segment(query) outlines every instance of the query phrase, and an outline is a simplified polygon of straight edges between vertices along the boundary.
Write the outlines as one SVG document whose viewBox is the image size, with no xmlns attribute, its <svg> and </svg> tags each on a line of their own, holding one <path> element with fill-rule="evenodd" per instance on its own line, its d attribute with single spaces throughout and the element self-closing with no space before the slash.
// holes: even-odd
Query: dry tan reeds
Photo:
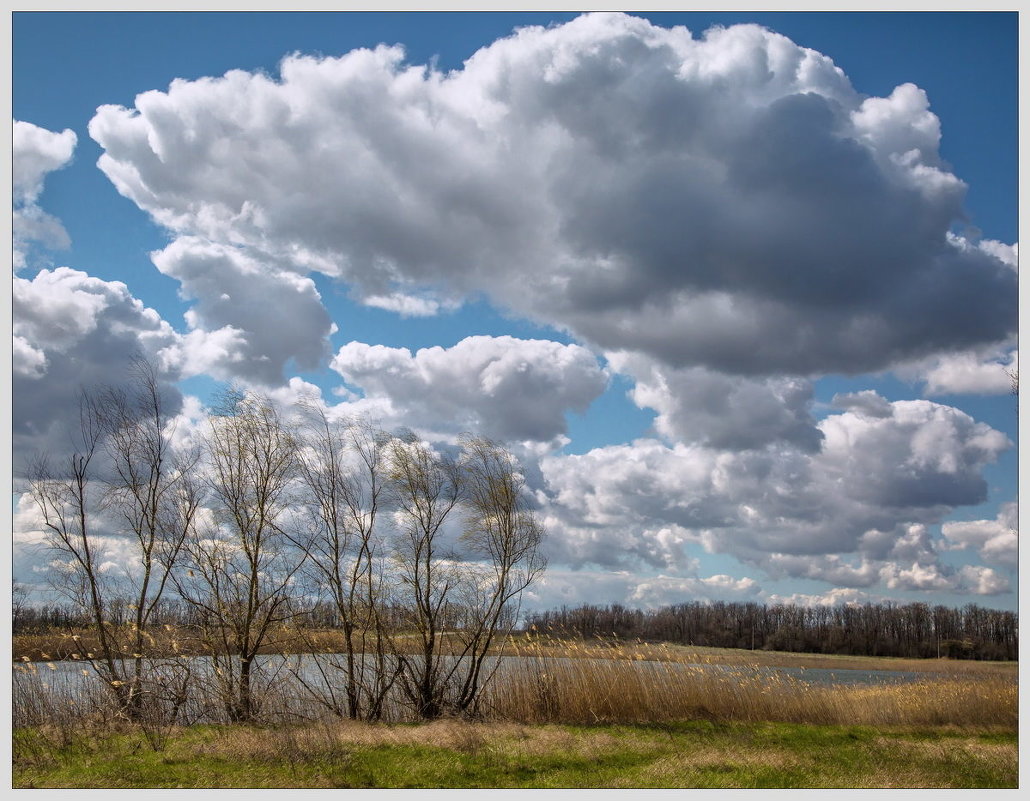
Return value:
<svg viewBox="0 0 1030 801">
<path fill-rule="evenodd" d="M 537 643 L 524 639 L 506 644 L 506 658 L 485 691 L 479 713 L 487 720 L 520 723 L 655 723 L 680 720 L 767 721 L 825 724 L 999 726 L 1015 730 L 1018 718 L 1015 673 L 1001 674 L 925 674 L 925 678 L 914 682 L 865 686 L 827 686 L 805 682 L 783 672 L 770 670 L 759 663 L 739 664 L 723 663 L 727 654 L 710 654 L 660 645 L 628 644 L 600 645 L 549 640 Z M 14 667 L 22 679 L 15 682 L 13 708 L 16 725 L 32 725 L 62 717 L 65 705 L 73 721 L 85 706 L 99 707 L 102 696 L 90 680 L 77 690 L 72 674 L 54 673 L 43 664 L 22 662 Z M 264 688 L 260 704 L 265 722 L 312 720 L 320 715 L 285 669 Z M 199 671 L 192 678 L 191 701 L 183 716 L 192 722 L 209 719 L 215 705 Z M 386 719 L 397 722 L 410 718 L 410 710 L 394 703 Z"/>
<path fill-rule="evenodd" d="M 779 672 L 762 670 L 760 665 L 685 664 L 675 661 L 652 661 L 633 648 L 613 647 L 592 651 L 590 647 L 572 642 L 566 645 L 566 658 L 547 657 L 550 647 L 534 654 L 532 647 L 523 646 L 497 682 L 489 688 L 485 704 L 491 716 L 523 722 L 636 723 L 691 719 L 873 725 L 996 725 L 1015 728 L 1018 720 L 1017 686 L 1010 678 L 997 676 L 931 676 L 915 682 L 866 686 L 815 685 Z"/>
</svg>

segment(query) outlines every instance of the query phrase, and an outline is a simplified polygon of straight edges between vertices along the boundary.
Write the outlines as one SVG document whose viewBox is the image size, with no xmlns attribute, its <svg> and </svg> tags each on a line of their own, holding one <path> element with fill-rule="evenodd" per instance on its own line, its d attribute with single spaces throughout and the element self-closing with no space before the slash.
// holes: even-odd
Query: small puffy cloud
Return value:
<svg viewBox="0 0 1030 801">
<path fill-rule="evenodd" d="M 555 513 L 546 506 L 541 521 L 548 535 L 544 543 L 544 549 L 551 563 L 571 565 L 575 567 L 590 565 L 613 569 L 644 566 L 648 568 L 687 573 L 695 571 L 699 563 L 687 553 L 688 544 L 698 539 L 689 530 L 674 524 L 649 527 L 645 522 L 630 520 L 616 530 L 606 526 L 582 525 L 569 514 Z"/>
<path fill-rule="evenodd" d="M 231 366 L 243 360 L 241 354 L 247 349 L 246 333 L 229 325 L 215 330 L 193 329 L 182 336 L 177 344 L 169 347 L 166 352 L 169 361 L 181 365 L 182 377 L 187 377 L 208 374 L 224 378 L 235 377 Z"/>
<path fill-rule="evenodd" d="M 925 363 L 920 371 L 925 382 L 925 394 L 931 396 L 949 394 L 971 394 L 988 395 L 1007 394 L 1013 390 L 1013 376 L 1018 370 L 1018 349 L 1007 352 L 964 352 L 934 357 Z"/>
<path fill-rule="evenodd" d="M 765 596 L 765 601 L 772 605 L 792 605 L 808 607 L 833 606 L 861 606 L 867 603 L 881 603 L 883 599 L 869 594 L 863 591 L 844 587 L 846 588 L 834 588 L 824 593 L 816 594 L 796 593 L 786 596 L 773 593 Z"/>
<path fill-rule="evenodd" d="M 456 308 L 454 303 L 443 303 L 435 298 L 395 292 L 387 295 L 372 295 L 364 297 L 361 302 L 365 305 L 394 312 L 403 317 L 433 317 L 442 311 Z"/>
<path fill-rule="evenodd" d="M 986 499 L 986 485 L 980 470 L 1012 445 L 1006 436 L 953 407 L 917 400 L 892 402 L 892 415 L 888 418 L 872 418 L 850 412 L 828 417 L 819 424 L 826 437 L 818 462 L 828 481 L 840 487 L 840 493 L 854 500 L 893 510 L 944 509 L 967 504 L 975 505 Z"/>
<path fill-rule="evenodd" d="M 923 90 L 906 83 L 884 98 L 861 96 L 829 58 L 753 24 L 711 29 L 700 36 L 623 14 L 595 14 L 558 26 L 525 28 L 478 51 L 450 73 L 406 63 L 401 46 L 356 50 L 335 58 L 294 54 L 281 61 L 278 77 L 237 70 L 140 94 L 133 108 L 101 106 L 88 129 L 104 150 L 99 166 L 120 191 L 178 236 L 198 237 L 243 250 L 277 282 L 281 271 L 317 271 L 343 279 L 374 303 L 408 314 L 430 312 L 423 291 L 438 290 L 444 298 L 483 294 L 501 307 L 559 327 L 606 350 L 637 352 L 671 367 L 701 367 L 734 374 L 808 376 L 822 372 L 857 373 L 1006 340 L 1017 328 L 1017 277 L 1001 248 L 966 246 L 948 233 L 962 217 L 964 186 L 939 159 L 940 124 Z M 199 304 L 215 306 L 222 288 L 195 284 Z"/>
<path fill-rule="evenodd" d="M 931 540 L 930 533 L 926 525 L 920 524 L 913 524 L 906 526 L 902 526 L 900 535 L 893 537 L 890 549 L 887 553 L 887 557 L 902 562 L 923 564 L 935 562 L 937 558 L 936 548 Z"/>
<path fill-rule="evenodd" d="M 14 372 L 28 378 L 40 378 L 45 374 L 47 363 L 45 352 L 34 345 L 22 335 L 14 335 L 12 343 L 12 366 Z"/>
<path fill-rule="evenodd" d="M 1018 243 L 1010 245 L 996 240 L 989 240 L 982 240 L 976 244 L 980 249 L 992 255 L 1014 270 L 1018 271 Z"/>
<path fill-rule="evenodd" d="M 638 407 L 655 409 L 658 413 L 654 423 L 657 431 L 671 440 L 694 443 L 718 449 L 741 450 L 760 448 L 772 443 L 790 443 L 804 451 L 813 452 L 819 449 L 823 437 L 809 411 L 813 395 L 811 383 L 807 380 L 785 377 L 762 379 L 751 379 L 721 374 L 702 368 L 677 369 L 664 367 L 649 358 L 627 353 L 608 353 L 606 357 L 612 370 L 632 376 L 636 383 L 629 395 Z"/>
<path fill-rule="evenodd" d="M 69 129 L 56 133 L 24 121 L 13 121 L 13 156 L 12 163 L 14 200 L 16 204 L 34 204 L 42 192 L 44 179 L 47 174 L 67 165 L 71 160 L 77 141 L 76 133 Z"/>
<path fill-rule="evenodd" d="M 761 587 L 751 578 L 736 578 L 722 574 L 707 577 L 643 576 L 626 571 L 610 571 L 566 570 L 552 567 L 525 593 L 524 606 L 533 610 L 554 609 L 562 605 L 597 604 L 606 605 L 616 603 L 638 608 L 656 608 L 678 603 L 697 601 L 752 601 L 761 593 Z"/>
<path fill-rule="evenodd" d="M 924 591 L 928 592 L 951 591 L 982 595 L 995 595 L 1007 592 L 1011 589 L 1010 581 L 991 568 L 981 566 L 967 565 L 956 571 L 935 564 L 925 565 L 913 564 L 907 569 L 894 564 L 888 564 L 881 570 L 881 579 L 888 588 L 907 591 Z"/>
<path fill-rule="evenodd" d="M 46 175 L 67 165 L 71 160 L 77 141 L 76 133 L 69 129 L 56 133 L 23 121 L 14 121 L 12 148 L 13 198 L 13 232 L 14 238 L 13 263 L 16 270 L 26 265 L 27 252 L 31 242 L 37 242 L 48 248 L 65 249 L 71 244 L 68 235 L 59 221 L 42 210 L 38 204 Z"/>
<path fill-rule="evenodd" d="M 773 578 L 791 577 L 819 580 L 838 585 L 844 588 L 870 587 L 878 582 L 882 565 L 863 558 L 859 564 L 850 564 L 838 554 L 816 555 L 796 555 L 775 553 L 769 555 L 763 564 L 766 571 Z"/>
<path fill-rule="evenodd" d="M 864 390 L 854 393 L 837 393 L 832 399 L 831 404 L 834 408 L 855 413 L 862 416 L 878 418 L 886 418 L 892 416 L 892 409 L 889 401 L 881 396 L 874 390 Z"/>
<path fill-rule="evenodd" d="M 1010 591 L 1011 587 L 1010 582 L 991 568 L 981 566 L 967 565 L 960 570 L 961 582 L 961 588 L 978 595 L 996 595 Z"/>
<path fill-rule="evenodd" d="M 955 589 L 958 583 L 956 577 L 935 564 L 923 565 L 913 563 L 909 568 L 903 568 L 897 565 L 886 565 L 881 572 L 881 577 L 887 587 L 892 590 L 927 591 L 942 591 Z"/>
<path fill-rule="evenodd" d="M 655 440 L 638 440 L 631 444 L 607 446 L 578 455 L 557 455 L 545 457 L 541 464 L 552 502 L 570 519 L 612 538 L 626 524 L 633 522 L 662 521 L 692 530 L 728 525 L 735 513 L 732 502 L 721 494 L 724 478 L 721 466 L 734 458 L 694 446 L 677 445 L 669 447 Z M 611 555 L 615 557 L 620 548 L 615 548 Z M 602 547 L 609 548 L 612 543 L 608 541 Z"/>
<path fill-rule="evenodd" d="M 542 340 L 524 340 L 511 337 L 472 336 L 449 348 L 435 347 L 421 349 L 413 355 L 408 349 L 352 342 L 342 347 L 330 364 L 348 383 L 363 390 L 366 401 L 385 400 L 400 420 L 411 427 L 453 431 L 471 430 L 503 441 L 550 441 L 566 432 L 565 410 L 583 411 L 607 386 L 607 377 L 592 354 L 583 347 Z"/>
<path fill-rule="evenodd" d="M 661 576 L 639 580 L 629 599 L 633 607 L 656 608 L 686 601 L 709 600 L 738 601 L 754 600 L 761 590 L 760 585 L 753 579 L 747 577 L 738 579 L 724 574 L 719 574 L 706 578 Z"/>
<path fill-rule="evenodd" d="M 1002 506 L 997 517 L 993 520 L 957 521 L 947 522 L 942 525 L 942 534 L 948 550 L 975 550 L 981 559 L 989 563 L 1009 567 L 1016 567 L 1018 563 L 1018 506 L 1014 503 L 1009 503 Z"/>
<path fill-rule="evenodd" d="M 185 315 L 191 332 L 204 332 L 200 336 L 185 343 L 192 348 L 188 358 L 218 377 L 239 379 L 265 385 L 275 385 L 283 382 L 283 369 L 292 358 L 301 369 L 314 369 L 328 353 L 328 338 L 332 329 L 332 323 L 312 279 L 259 261 L 239 249 L 194 238 L 179 238 L 162 250 L 150 255 L 160 272 L 181 281 L 180 295 L 198 302 Z"/>
<path fill-rule="evenodd" d="M 996 240 L 970 238 L 949 232 L 947 237 L 950 244 L 963 251 L 972 251 L 979 250 L 996 258 L 1015 272 L 1018 272 L 1018 243 L 1010 245 Z"/>
<path fill-rule="evenodd" d="M 868 146 L 882 167 L 890 174 L 928 196 L 960 194 L 965 189 L 961 181 L 943 169 L 938 151 L 941 135 L 939 120 L 930 110 L 928 97 L 923 90 L 911 83 L 905 83 L 895 88 L 888 98 L 870 97 L 865 99 L 857 110 L 850 112 L 856 138 Z"/>
</svg>

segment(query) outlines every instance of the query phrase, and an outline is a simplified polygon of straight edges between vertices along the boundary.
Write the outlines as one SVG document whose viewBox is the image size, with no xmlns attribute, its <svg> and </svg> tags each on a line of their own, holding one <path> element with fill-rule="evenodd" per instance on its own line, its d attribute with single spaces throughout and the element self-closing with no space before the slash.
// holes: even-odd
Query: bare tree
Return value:
<svg viewBox="0 0 1030 801">
<path fill-rule="evenodd" d="M 388 656 L 388 635 L 381 613 L 386 593 L 381 561 L 386 553 L 376 525 L 387 493 L 386 450 L 390 437 L 367 421 L 332 422 L 321 408 L 309 409 L 309 418 L 300 465 L 312 525 L 311 536 L 302 543 L 319 597 L 327 597 L 337 615 L 344 640 L 343 665 L 334 657 L 311 656 L 326 681 L 322 700 L 334 710 L 349 717 L 376 720 L 382 716 L 385 699 L 396 678 L 398 664 Z M 343 672 L 345 705 L 337 703 L 332 672 Z"/>
<path fill-rule="evenodd" d="M 294 548 L 283 526 L 292 500 L 290 491 L 297 467 L 297 442 L 274 405 L 267 399 L 252 394 L 230 393 L 224 399 L 218 414 L 212 416 L 206 442 L 206 480 L 211 505 L 212 523 L 185 543 L 189 569 L 175 580 L 181 596 L 199 610 L 204 642 L 211 655 L 215 678 L 228 719 L 235 721 L 253 719 L 259 711 L 255 693 L 256 658 L 278 627 L 293 616 L 291 605 L 292 582 L 305 557 Z"/>
<path fill-rule="evenodd" d="M 85 613 L 97 641 L 96 650 L 83 648 L 83 654 L 112 693 L 124 715 L 138 721 L 154 712 L 152 700 L 170 686 L 164 681 L 148 681 L 157 675 L 151 670 L 148 626 L 151 614 L 165 593 L 169 578 L 200 502 L 191 474 L 194 458 L 173 454 L 169 440 L 168 419 L 157 376 L 146 360 L 136 359 L 127 385 L 80 394 L 78 430 L 74 432 L 72 454 L 57 466 L 45 456 L 37 459 L 30 472 L 28 489 L 41 514 L 50 545 L 63 562 L 53 586 Z M 114 512 L 114 521 L 105 536 L 128 535 L 127 546 L 113 558 L 94 522 L 100 511 Z M 116 581 L 105 569 L 106 561 L 120 563 L 125 575 Z M 131 624 L 126 632 L 120 609 L 131 609 Z M 102 476 L 98 476 L 97 463 L 106 465 Z"/>
<path fill-rule="evenodd" d="M 158 379 L 151 363 L 137 357 L 131 365 L 131 384 L 101 391 L 98 404 L 106 433 L 104 444 L 112 473 L 103 504 L 118 515 L 132 541 L 135 565 L 127 575 L 129 631 L 124 639 L 126 652 L 131 654 L 131 665 L 125 671 L 130 706 L 137 717 L 155 714 L 155 706 L 170 704 L 174 711 L 182 702 L 184 681 L 171 681 L 169 671 L 154 671 L 150 643 L 154 640 L 148 630 L 153 615 L 169 587 L 169 581 L 201 504 L 201 491 L 195 479 L 198 452 L 174 453 L 170 439 L 172 428 Z"/>
<path fill-rule="evenodd" d="M 112 663 L 109 670 L 114 671 L 115 649 L 105 622 L 104 588 L 100 568 L 99 544 L 92 530 L 97 491 L 93 486 L 95 477 L 92 465 L 101 444 L 103 434 L 100 414 L 94 398 L 83 390 L 79 403 L 79 429 L 72 433 L 73 445 L 69 456 L 56 465 L 47 454 L 38 455 L 29 469 L 27 489 L 40 513 L 48 544 L 64 562 L 51 577 L 53 588 L 84 611 L 96 629 L 101 651 Z"/>
<path fill-rule="evenodd" d="M 390 474 L 400 531 L 393 554 L 401 600 L 408 617 L 408 635 L 416 639 L 416 652 L 413 656 L 396 649 L 401 669 L 399 676 L 401 690 L 420 718 L 430 719 L 438 717 L 445 711 L 448 677 L 454 666 L 445 664 L 441 638 L 448 615 L 453 609 L 453 591 L 461 581 L 454 554 L 443 548 L 443 526 L 462 498 L 461 469 L 453 459 L 436 454 L 426 443 L 407 437 L 392 441 L 390 449 Z"/>
<path fill-rule="evenodd" d="M 11 606 L 12 616 L 12 632 L 16 634 L 25 627 L 26 621 L 31 615 L 30 608 L 28 600 L 30 592 L 29 588 L 23 583 L 13 580 L 12 583 L 12 602 Z"/>
<path fill-rule="evenodd" d="M 499 665 L 499 659 L 492 670 L 484 672 L 484 665 L 491 646 L 499 640 L 501 644 L 517 622 L 522 593 L 536 580 L 547 565 L 540 552 L 542 529 L 526 498 L 524 477 L 515 458 L 497 443 L 481 437 L 469 437 L 463 442 L 462 459 L 466 521 L 463 539 L 469 550 L 467 556 L 477 560 L 469 565 L 469 580 L 463 583 L 462 602 L 465 617 L 459 633 L 463 646 L 456 668 L 463 674 L 454 704 L 461 713 L 475 712 L 481 689 Z"/>
</svg>

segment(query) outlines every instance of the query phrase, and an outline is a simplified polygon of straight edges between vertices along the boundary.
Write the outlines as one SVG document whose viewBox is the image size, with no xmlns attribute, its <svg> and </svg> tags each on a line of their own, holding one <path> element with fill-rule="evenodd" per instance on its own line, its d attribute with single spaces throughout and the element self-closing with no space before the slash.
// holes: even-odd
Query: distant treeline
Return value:
<svg viewBox="0 0 1030 801">
<path fill-rule="evenodd" d="M 569 607 L 529 614 L 524 627 L 566 636 L 649 640 L 707 646 L 851 655 L 998 660 L 1018 659 L 1018 616 L 1013 612 L 982 608 L 972 604 L 957 609 L 916 603 L 901 605 L 890 603 L 857 606 L 813 607 L 725 602 L 710 603 L 691 602 L 645 611 L 617 605 Z M 29 634 L 89 627 L 89 618 L 70 605 L 56 603 L 27 606 L 16 597 L 13 612 L 13 634 Z M 171 599 L 156 604 L 151 623 L 155 626 L 168 625 L 190 627 L 201 625 L 196 608 Z M 339 628 L 341 621 L 333 606 L 319 602 L 295 611 L 294 626 L 317 628 Z M 107 609 L 109 619 L 118 626 L 131 620 L 129 602 L 116 598 Z M 399 626 L 403 611 L 386 606 L 381 613 Z M 445 628 L 461 626 L 455 609 L 454 619 L 444 613 Z"/>
<path fill-rule="evenodd" d="M 89 615 L 73 604 L 57 602 L 29 605 L 16 589 L 13 606 L 12 624 L 13 634 L 45 634 L 91 628 L 92 624 Z M 169 626 L 188 629 L 197 629 L 209 624 L 210 615 L 192 605 L 170 597 L 155 604 L 150 615 L 149 628 Z M 334 604 L 322 602 L 304 603 L 300 600 L 290 600 L 290 625 L 298 629 L 341 629 L 345 622 Z M 104 618 L 116 627 L 131 625 L 134 612 L 130 601 L 124 598 L 114 598 L 104 606 Z M 407 611 L 402 605 L 384 603 L 378 611 L 379 619 L 391 630 L 403 631 L 408 624 Z M 438 611 L 441 630 L 456 630 L 464 625 L 465 612 L 459 605 L 443 603 Z M 504 610 L 499 617 L 499 624 L 507 629 L 515 626 L 514 610 Z"/>
<path fill-rule="evenodd" d="M 959 608 L 914 603 L 902 605 L 892 603 L 811 607 L 730 602 L 690 602 L 644 611 L 616 605 L 567 607 L 529 615 L 526 626 L 565 636 L 651 640 L 705 646 L 851 655 L 998 660 L 1018 659 L 1018 616 L 1013 612 L 982 608 L 972 604 Z"/>
</svg>

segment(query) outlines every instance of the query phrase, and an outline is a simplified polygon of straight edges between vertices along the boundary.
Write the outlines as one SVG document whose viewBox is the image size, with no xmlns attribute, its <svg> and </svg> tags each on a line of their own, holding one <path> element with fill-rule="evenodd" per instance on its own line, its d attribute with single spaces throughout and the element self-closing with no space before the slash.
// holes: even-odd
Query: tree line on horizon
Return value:
<svg viewBox="0 0 1030 801">
<path fill-rule="evenodd" d="M 633 609 L 618 604 L 569 606 L 527 613 L 519 626 L 510 611 L 501 622 L 502 628 L 513 633 L 542 633 L 586 639 L 641 640 L 716 647 L 848 655 L 995 660 L 1018 660 L 1018 613 L 970 604 L 960 607 L 916 603 L 901 605 L 894 603 L 808 607 L 796 605 L 694 601 L 649 610 Z M 13 634 L 37 634 L 89 627 L 89 618 L 75 605 L 55 602 L 29 605 L 16 590 L 13 617 Z M 156 606 L 151 614 L 151 625 L 195 628 L 203 621 L 194 606 L 169 597 Z M 316 629 L 340 629 L 344 621 L 335 605 L 320 600 L 295 608 L 294 626 Z M 107 617 L 116 626 L 128 625 L 133 615 L 126 599 L 114 598 L 108 608 Z M 383 605 L 380 614 L 390 628 L 404 627 L 406 613 L 402 605 Z M 456 608 L 441 610 L 443 629 L 452 629 L 461 623 Z"/>
<path fill-rule="evenodd" d="M 846 655 L 997 660 L 1018 660 L 1018 615 L 1011 611 L 990 609 L 971 604 L 958 608 L 920 603 L 899 604 L 891 602 L 809 607 L 792 604 L 765 605 L 753 602 L 694 601 L 645 610 L 614 604 L 602 606 L 587 604 L 528 614 L 525 627 L 538 631 L 584 638 L 605 638 L 654 640 L 688 645 Z"/>
</svg>

